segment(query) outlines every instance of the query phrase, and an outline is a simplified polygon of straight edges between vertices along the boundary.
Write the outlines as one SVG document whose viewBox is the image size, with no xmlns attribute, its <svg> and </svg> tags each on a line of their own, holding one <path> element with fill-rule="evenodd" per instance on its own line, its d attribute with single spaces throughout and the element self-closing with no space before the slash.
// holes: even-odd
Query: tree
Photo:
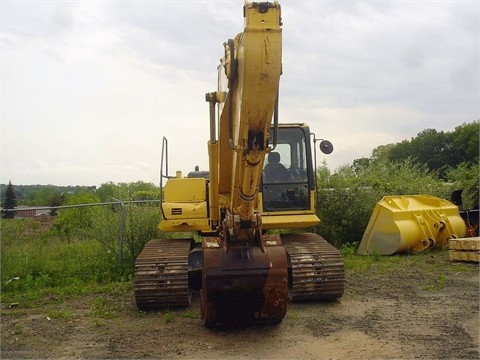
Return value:
<svg viewBox="0 0 480 360">
<path fill-rule="evenodd" d="M 480 167 L 479 163 L 471 164 L 465 162 L 454 168 L 447 169 L 447 179 L 451 187 L 451 190 L 464 190 L 463 195 L 463 209 L 478 209 L 480 192 L 479 181 Z"/>
<path fill-rule="evenodd" d="M 54 228 L 61 234 L 68 236 L 86 236 L 90 235 L 89 231 L 90 231 L 100 209 L 98 207 L 88 206 L 80 207 L 67 208 L 59 210 L 58 214 L 54 222 Z M 67 205 L 81 205 L 94 204 L 99 202 L 99 199 L 97 195 L 87 192 L 80 192 L 77 194 L 71 195 L 67 197 Z"/>
<path fill-rule="evenodd" d="M 392 150 L 395 146 L 394 144 L 388 144 L 386 145 L 381 145 L 373 149 L 371 159 L 373 161 L 379 162 L 388 160 L 391 152 Z"/>
<path fill-rule="evenodd" d="M 126 183 L 120 183 L 116 184 L 112 182 L 102 184 L 95 192 L 102 202 L 107 202 L 115 200 L 113 199 L 118 199 L 126 201 L 133 200 L 155 200 L 159 199 L 160 189 L 152 183 L 148 183 L 141 181 Z"/>
<path fill-rule="evenodd" d="M 57 194 L 52 194 L 48 199 L 47 201 L 47 205 L 50 207 L 56 207 L 60 206 L 64 204 L 66 200 L 66 198 L 65 194 L 55 193 Z M 55 209 L 51 209 L 50 211 L 50 215 L 55 216 L 58 214 L 57 210 Z"/>
<path fill-rule="evenodd" d="M 436 129 L 426 129 L 418 133 L 416 137 L 393 144 L 381 145 L 374 149 L 370 158 L 355 159 L 352 166 L 357 171 L 373 163 L 386 161 L 400 163 L 408 160 L 421 167 L 425 166 L 440 179 L 446 180 L 449 169 L 459 166 L 463 163 L 468 166 L 473 166 L 478 163 L 479 151 L 479 137 L 480 119 L 471 123 L 461 125 L 456 127 L 454 132 L 437 131 Z"/>
<path fill-rule="evenodd" d="M 4 196 L 1 203 L 4 210 L 11 210 L 15 208 L 17 204 L 17 200 L 14 187 L 13 186 L 11 182 L 10 180 L 9 183 L 7 187 Z M 2 211 L 2 218 L 4 218 L 9 219 L 14 218 L 15 214 L 13 211 Z"/>
<path fill-rule="evenodd" d="M 353 162 L 352 167 L 355 172 L 358 172 L 365 168 L 366 168 L 371 165 L 372 159 L 370 158 L 363 157 L 361 158 L 355 159 Z"/>
<path fill-rule="evenodd" d="M 101 202 L 106 202 L 113 201 L 113 197 L 114 199 L 116 194 L 115 194 L 117 186 L 116 184 L 112 182 L 107 182 L 109 183 L 104 183 L 96 190 L 96 194 L 99 198 Z"/>
<path fill-rule="evenodd" d="M 463 124 L 455 128 L 455 132 L 453 134 L 453 144 L 456 150 L 458 158 L 456 164 L 449 164 L 452 166 L 465 162 L 471 163 L 473 165 L 478 164 L 479 148 L 480 138 L 479 140 L 480 126 L 480 120 L 479 120 L 469 124 Z"/>
<path fill-rule="evenodd" d="M 57 206 L 62 204 L 60 204 L 56 205 L 52 203 L 51 199 L 59 198 L 61 196 L 61 192 L 59 189 L 52 185 L 47 185 L 49 186 L 45 186 L 38 190 L 36 192 L 34 200 L 31 202 L 33 206 Z"/>
</svg>

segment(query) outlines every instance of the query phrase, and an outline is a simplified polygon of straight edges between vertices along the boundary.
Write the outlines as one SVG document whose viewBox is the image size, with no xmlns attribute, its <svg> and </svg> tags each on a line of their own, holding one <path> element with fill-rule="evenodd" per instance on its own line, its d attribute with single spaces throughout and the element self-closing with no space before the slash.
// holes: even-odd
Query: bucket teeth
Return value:
<svg viewBox="0 0 480 360">
<path fill-rule="evenodd" d="M 134 288 L 136 304 L 139 309 L 148 309 L 166 307 L 178 307 L 189 306 L 191 298 L 188 281 L 188 259 L 191 243 L 191 239 L 165 240 L 154 239 L 148 242 L 137 259 L 135 265 L 135 273 Z"/>
<path fill-rule="evenodd" d="M 282 242 L 287 251 L 289 259 L 289 266 L 291 270 L 291 280 L 289 297 L 294 301 L 311 300 L 334 299 L 339 298 L 343 295 L 345 279 L 343 261 L 341 254 L 337 249 L 320 236 L 316 234 L 307 233 L 281 234 Z"/>
</svg>

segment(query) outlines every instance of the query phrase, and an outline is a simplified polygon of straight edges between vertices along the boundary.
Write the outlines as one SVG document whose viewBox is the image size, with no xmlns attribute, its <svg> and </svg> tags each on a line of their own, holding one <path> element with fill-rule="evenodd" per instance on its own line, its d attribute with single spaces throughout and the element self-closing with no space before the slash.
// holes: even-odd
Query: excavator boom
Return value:
<svg viewBox="0 0 480 360">
<path fill-rule="evenodd" d="M 226 100 L 219 108 L 220 114 L 219 133 L 220 143 L 227 147 L 223 161 L 211 163 L 210 185 L 218 183 L 221 188 L 227 188 L 227 182 L 230 186 L 225 196 L 229 203 L 221 209 L 220 237 L 204 237 L 202 248 L 203 259 L 202 284 L 202 315 L 205 325 L 236 322 L 240 319 L 252 321 L 277 322 L 285 317 L 288 292 L 288 267 L 286 253 L 279 236 L 262 236 L 261 217 L 257 209 L 257 201 L 265 156 L 269 149 L 268 144 L 270 129 L 278 93 L 281 70 L 281 17 L 280 6 L 277 2 L 269 3 L 245 3 L 244 10 L 245 23 L 244 31 L 225 43 L 225 55 L 219 70 L 224 71 L 228 82 L 228 91 L 207 94 L 207 101 Z M 219 203 L 215 197 L 220 195 L 215 191 L 210 191 L 212 203 Z M 210 146 L 215 147 L 215 138 L 210 138 Z M 225 178 L 214 178 L 218 173 Z"/>
</svg>

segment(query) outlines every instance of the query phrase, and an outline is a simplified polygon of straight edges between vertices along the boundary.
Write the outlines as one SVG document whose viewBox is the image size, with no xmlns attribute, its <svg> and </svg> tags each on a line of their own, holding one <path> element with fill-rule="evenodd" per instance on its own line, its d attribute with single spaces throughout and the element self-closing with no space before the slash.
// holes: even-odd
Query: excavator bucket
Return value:
<svg viewBox="0 0 480 360">
<path fill-rule="evenodd" d="M 459 213 L 458 207 L 449 201 L 428 195 L 407 195 L 405 196 L 385 196 L 381 201 L 377 203 L 357 251 L 361 255 L 374 254 L 389 255 L 404 252 L 419 252 L 437 246 L 446 246 L 449 239 L 465 237 L 466 225 Z"/>
<path fill-rule="evenodd" d="M 205 326 L 209 327 L 214 325 L 235 326 L 248 323 L 279 323 L 286 314 L 288 290 L 288 274 L 287 257 L 285 249 L 281 244 L 281 238 L 277 235 L 264 235 L 263 238 L 266 245 L 263 250 L 257 246 L 230 246 L 228 253 L 221 245 L 221 240 L 217 237 L 207 237 L 203 239 L 203 264 L 201 298 L 202 319 Z"/>
</svg>

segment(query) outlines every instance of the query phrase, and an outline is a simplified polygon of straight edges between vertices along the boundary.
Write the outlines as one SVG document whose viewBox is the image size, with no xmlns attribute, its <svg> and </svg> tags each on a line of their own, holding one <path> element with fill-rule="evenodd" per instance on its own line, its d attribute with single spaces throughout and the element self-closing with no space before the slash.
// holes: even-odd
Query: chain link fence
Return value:
<svg viewBox="0 0 480 360">
<path fill-rule="evenodd" d="M 94 279 L 100 282 L 117 280 L 123 277 L 131 277 L 135 260 L 147 241 L 161 236 L 158 226 L 161 215 L 158 200 L 125 201 L 117 200 L 112 202 L 48 207 L 28 208 L 29 216 L 25 216 L 27 209 L 23 208 L 2 211 L 11 211 L 16 213 L 15 218 L 1 219 L 1 281 L 3 289 L 7 290 L 17 282 L 27 284 L 29 279 L 35 279 L 35 283 L 46 283 L 43 285 L 50 287 L 67 283 L 73 284 L 77 281 Z M 33 211 L 36 216 L 31 217 Z"/>
</svg>

